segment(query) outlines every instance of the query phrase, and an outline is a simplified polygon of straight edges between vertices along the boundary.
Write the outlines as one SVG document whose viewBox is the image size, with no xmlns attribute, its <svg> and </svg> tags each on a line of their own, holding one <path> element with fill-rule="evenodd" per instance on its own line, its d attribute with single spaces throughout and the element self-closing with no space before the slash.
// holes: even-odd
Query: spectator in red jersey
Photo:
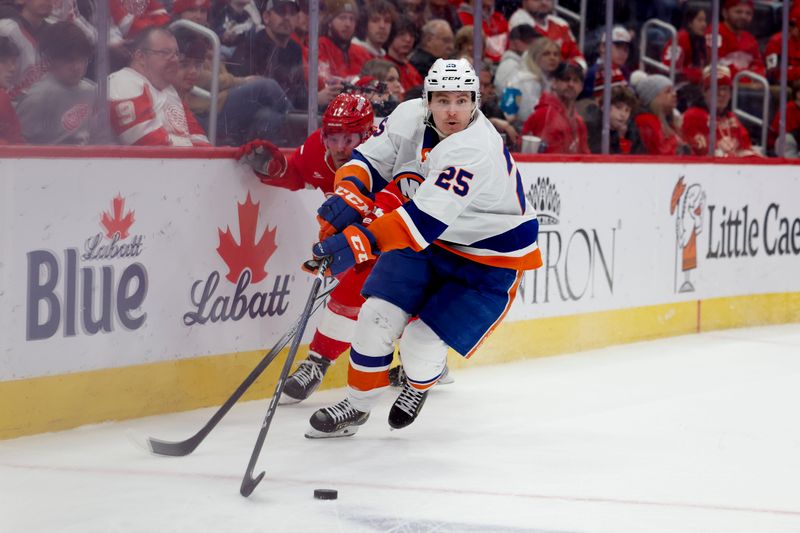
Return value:
<svg viewBox="0 0 800 533">
<path fill-rule="evenodd" d="M 423 20 L 428 21 L 436 19 L 440 19 L 446 21 L 455 33 L 461 28 L 462 24 L 458 11 L 455 5 L 447 0 L 427 0 L 423 15 Z"/>
<path fill-rule="evenodd" d="M 612 31 L 612 48 L 611 52 L 612 68 L 612 87 L 628 85 L 627 79 L 629 75 L 626 65 L 632 45 L 632 35 L 627 29 L 621 26 L 613 26 Z M 604 65 L 605 43 L 605 33 L 603 33 L 598 49 L 599 56 L 595 64 L 591 66 L 587 72 L 583 91 L 578 99 L 602 96 L 604 88 Z"/>
<path fill-rule="evenodd" d="M 800 80 L 800 1 L 796 1 L 790 10 L 789 25 L 788 54 L 787 66 L 788 64 L 787 79 L 789 83 Z M 780 63 L 781 47 L 782 43 L 781 38 L 781 32 L 778 32 L 769 39 L 765 51 L 767 76 L 771 83 L 776 84 L 780 83 Z"/>
<path fill-rule="evenodd" d="M 323 24 L 324 34 L 319 37 L 319 67 L 321 90 L 324 86 L 329 90 L 322 95 L 321 102 L 327 103 L 341 91 L 343 81 L 350 81 L 358 75 L 364 63 L 372 59 L 371 54 L 364 48 L 352 42 L 355 31 L 359 10 L 355 0 L 327 0 L 325 4 L 325 15 Z"/>
<path fill-rule="evenodd" d="M 53 11 L 53 0 L 18 0 L 17 5 L 21 7 L 16 18 L 0 20 L 0 36 L 7 37 L 13 41 L 19 51 L 16 67 L 16 72 L 8 91 L 9 96 L 16 102 L 35 83 L 45 75 L 46 67 L 39 53 L 39 42 L 50 25 L 46 20 Z"/>
<path fill-rule="evenodd" d="M 0 144 L 24 144 L 24 139 L 21 132 L 21 126 L 7 91 L 11 84 L 16 72 L 16 66 L 19 50 L 11 39 L 4 37 L 0 37 Z"/>
<path fill-rule="evenodd" d="M 730 109 L 732 86 L 732 78 L 730 68 L 720 65 L 717 69 L 718 82 L 717 93 L 717 107 L 716 142 L 714 153 L 715 157 L 741 157 L 758 155 L 752 148 L 749 133 Z M 705 106 L 691 107 L 684 112 L 682 128 L 683 137 L 690 146 L 694 155 L 707 155 L 709 151 L 710 123 L 710 116 L 709 107 L 712 95 L 710 89 L 711 66 L 704 68 L 703 75 Z"/>
<path fill-rule="evenodd" d="M 509 36 L 509 25 L 508 21 L 502 13 L 495 10 L 494 0 L 482 0 L 482 28 L 485 39 L 484 56 L 494 63 L 498 63 L 508 46 Z M 460 5 L 458 12 L 461 21 L 463 25 L 474 25 L 474 17 L 472 11 L 472 2 L 466 1 Z"/>
<path fill-rule="evenodd" d="M 699 85 L 701 81 L 703 68 L 709 63 L 710 53 L 707 47 L 706 33 L 708 25 L 708 14 L 704 7 L 695 5 L 687 5 L 684 15 L 684 26 L 677 32 L 677 43 L 675 65 L 676 73 L 692 84 Z M 669 67 L 672 63 L 672 40 L 669 40 L 662 53 L 662 62 Z"/>
<path fill-rule="evenodd" d="M 146 28 L 163 26 L 170 23 L 170 16 L 167 11 L 158 0 L 109 0 L 109 7 L 113 23 L 111 44 L 119 44 L 123 41 L 135 38 L 139 32 Z"/>
<path fill-rule="evenodd" d="M 585 60 L 567 22 L 553 14 L 554 10 L 554 0 L 523 0 L 522 6 L 514 12 L 509 20 L 509 25 L 511 29 L 521 24 L 529 24 L 541 35 L 555 41 L 561 48 L 562 57 L 564 61 L 573 60 L 586 68 Z"/>
<path fill-rule="evenodd" d="M 575 108 L 578 95 L 583 89 L 584 71 L 577 62 L 562 62 L 554 72 L 552 84 L 552 92 L 544 92 L 533 113 L 525 123 L 522 129 L 522 135 L 536 135 L 546 144 L 545 153 L 568 154 L 590 154 L 587 142 L 587 127 Z"/>
<path fill-rule="evenodd" d="M 385 0 L 374 0 L 367 4 L 360 18 L 356 32 L 356 36 L 353 40 L 354 43 L 364 48 L 375 58 L 380 58 L 386 55 L 386 47 L 392 31 L 392 26 L 397 17 L 397 11 L 393 4 Z"/>
<path fill-rule="evenodd" d="M 49 67 L 48 73 L 24 95 L 17 106 L 17 114 L 23 127 L 23 134 L 29 143 L 43 145 L 89 145 L 91 134 L 91 121 L 96 105 L 96 91 L 95 84 L 85 79 L 88 65 L 93 53 L 93 48 L 88 36 L 76 25 L 69 22 L 57 22 L 44 34 L 41 44 L 41 52 Z"/>
<path fill-rule="evenodd" d="M 387 52 L 385 59 L 394 63 L 397 68 L 400 75 L 400 81 L 405 91 L 422 85 L 423 81 L 423 77 L 409 61 L 410 54 L 414 48 L 419 37 L 417 29 L 412 20 L 406 17 L 401 17 L 393 27 L 393 30 L 388 42 Z"/>
<path fill-rule="evenodd" d="M 175 0 L 172 6 L 172 15 L 174 20 L 187 20 L 203 26 L 208 26 L 209 22 L 210 0 Z"/>
<path fill-rule="evenodd" d="M 454 35 L 452 30 L 448 24 L 443 20 L 437 19 L 428 22 L 422 27 L 420 41 L 417 47 L 412 54 L 409 60 L 416 70 L 423 75 L 427 73 L 435 61 L 440 58 L 447 58 L 451 57 L 454 51 Z"/>
<path fill-rule="evenodd" d="M 658 74 L 647 75 L 638 70 L 632 75 L 631 80 L 637 93 L 642 110 L 635 120 L 648 155 L 688 155 L 691 151 L 681 136 L 679 120 L 676 115 L 677 96 L 671 81 L 665 76 Z"/>
<path fill-rule="evenodd" d="M 754 36 L 746 30 L 752 22 L 754 10 L 753 0 L 725 0 L 722 14 L 724 22 L 719 28 L 719 63 L 729 67 L 733 76 L 743 70 L 748 70 L 763 76 L 766 72 L 765 65 L 759 49 L 759 45 Z M 709 25 L 706 31 L 707 38 L 710 42 L 711 27 Z"/>
<path fill-rule="evenodd" d="M 111 107 L 110 117 L 113 129 L 120 143 L 126 145 L 169 146 L 195 146 L 183 103 L 174 86 L 178 76 L 180 52 L 174 35 L 167 28 L 149 27 L 139 32 L 132 46 L 132 60 L 130 66 L 110 75 L 108 95 Z"/>
</svg>

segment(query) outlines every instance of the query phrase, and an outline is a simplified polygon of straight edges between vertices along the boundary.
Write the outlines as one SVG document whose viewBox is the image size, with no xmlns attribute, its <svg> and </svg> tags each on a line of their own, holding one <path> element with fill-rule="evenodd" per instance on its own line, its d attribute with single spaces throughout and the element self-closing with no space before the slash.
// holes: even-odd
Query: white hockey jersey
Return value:
<svg viewBox="0 0 800 533">
<path fill-rule="evenodd" d="M 130 68 L 123 68 L 109 76 L 108 96 L 111 106 L 111 121 L 113 128 L 121 143 L 127 145 L 172 146 L 207 146 L 209 142 L 205 134 L 187 110 L 175 89 L 171 85 L 163 90 L 157 89 L 141 74 Z"/>
<path fill-rule="evenodd" d="M 376 220 L 370 227 L 381 251 L 409 247 L 420 250 L 433 243 L 457 254 L 484 264 L 518 270 L 529 270 L 541 266 L 541 255 L 537 245 L 538 221 L 535 212 L 526 199 L 517 166 L 496 130 L 479 110 L 467 129 L 440 140 L 438 134 L 424 122 L 426 112 L 421 98 L 401 103 L 379 127 L 375 134 L 353 152 L 353 159 L 337 172 L 337 181 L 351 175 L 364 182 L 373 193 L 379 191 L 398 173 L 416 167 L 424 179 L 411 200 L 402 207 Z"/>
</svg>

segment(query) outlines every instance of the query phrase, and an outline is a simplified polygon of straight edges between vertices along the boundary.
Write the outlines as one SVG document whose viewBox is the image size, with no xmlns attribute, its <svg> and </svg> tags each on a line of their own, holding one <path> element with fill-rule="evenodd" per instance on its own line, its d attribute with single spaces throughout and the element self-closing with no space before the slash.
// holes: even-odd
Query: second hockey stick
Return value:
<svg viewBox="0 0 800 533">
<path fill-rule="evenodd" d="M 300 325 L 303 314 L 295 323 L 275 344 L 225 402 L 220 407 L 202 428 L 189 438 L 181 441 L 166 441 L 151 437 L 146 438 L 146 445 L 153 454 L 165 456 L 185 456 L 191 454 L 216 426 L 234 405 L 245 393 L 272 362 L 295 335 Z M 315 306 L 306 320 L 325 304 L 324 300 L 336 286 L 336 283 L 314 298 Z M 305 329 L 305 322 L 302 328 Z"/>
<path fill-rule="evenodd" d="M 274 392 L 269 404 L 266 415 L 261 427 L 240 488 L 240 494 L 245 497 L 249 496 L 264 477 L 265 471 L 261 472 L 257 477 L 253 477 L 255 466 L 272 421 L 279 400 L 283 392 L 284 386 L 307 324 L 312 312 L 313 305 L 317 298 L 317 294 L 325 277 L 325 273 L 331 261 L 331 257 L 325 257 L 319 261 L 316 278 L 313 283 L 309 296 L 297 325 L 297 330 L 292 343 Z"/>
</svg>

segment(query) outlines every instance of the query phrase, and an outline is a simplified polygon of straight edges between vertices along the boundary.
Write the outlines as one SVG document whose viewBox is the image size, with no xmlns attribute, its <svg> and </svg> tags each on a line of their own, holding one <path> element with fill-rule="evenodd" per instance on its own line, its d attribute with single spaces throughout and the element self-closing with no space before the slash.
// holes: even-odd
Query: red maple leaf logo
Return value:
<svg viewBox="0 0 800 533">
<path fill-rule="evenodd" d="M 238 203 L 239 229 L 241 243 L 237 243 L 228 225 L 224 233 L 218 228 L 220 242 L 217 251 L 228 267 L 229 272 L 226 278 L 233 283 L 237 283 L 240 275 L 245 269 L 249 269 L 252 275 L 252 283 L 257 283 L 264 279 L 267 275 L 265 268 L 266 263 L 277 248 L 275 241 L 276 229 L 266 228 L 256 244 L 256 233 L 259 209 L 259 204 L 252 202 L 249 192 L 245 203 Z"/>
<path fill-rule="evenodd" d="M 101 224 L 106 230 L 106 236 L 112 239 L 115 233 L 119 233 L 121 239 L 127 238 L 129 234 L 128 231 L 134 221 L 134 211 L 130 211 L 123 217 L 125 202 L 124 198 L 119 194 L 112 200 L 113 214 L 104 210 L 101 220 Z"/>
</svg>

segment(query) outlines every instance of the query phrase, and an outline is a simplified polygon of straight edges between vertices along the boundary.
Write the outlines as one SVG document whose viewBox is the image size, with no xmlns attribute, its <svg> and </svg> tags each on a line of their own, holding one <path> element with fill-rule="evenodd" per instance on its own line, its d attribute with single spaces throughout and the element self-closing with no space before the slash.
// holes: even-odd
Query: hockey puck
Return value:
<svg viewBox="0 0 800 533">
<path fill-rule="evenodd" d="M 336 500 L 338 497 L 338 491 L 331 489 L 314 489 L 314 498 L 321 500 Z"/>
</svg>

